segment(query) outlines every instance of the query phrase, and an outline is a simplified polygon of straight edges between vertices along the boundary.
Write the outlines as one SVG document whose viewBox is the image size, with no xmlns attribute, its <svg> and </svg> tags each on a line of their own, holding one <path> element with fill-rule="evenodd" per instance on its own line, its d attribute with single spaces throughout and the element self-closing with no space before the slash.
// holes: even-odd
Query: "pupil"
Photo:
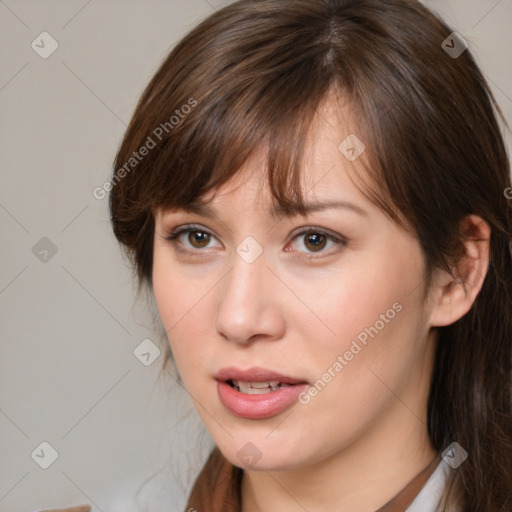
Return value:
<svg viewBox="0 0 512 512">
<path fill-rule="evenodd" d="M 189 233 L 189 240 L 192 245 L 198 247 L 203 247 L 208 244 L 208 233 L 197 231 L 193 231 Z"/>
<path fill-rule="evenodd" d="M 325 246 L 326 238 L 325 236 L 317 233 L 309 234 L 306 238 L 306 245 L 309 247 L 307 248 L 311 248 L 315 251 L 321 249 Z M 312 243 L 312 247 L 309 246 L 310 241 Z"/>
</svg>

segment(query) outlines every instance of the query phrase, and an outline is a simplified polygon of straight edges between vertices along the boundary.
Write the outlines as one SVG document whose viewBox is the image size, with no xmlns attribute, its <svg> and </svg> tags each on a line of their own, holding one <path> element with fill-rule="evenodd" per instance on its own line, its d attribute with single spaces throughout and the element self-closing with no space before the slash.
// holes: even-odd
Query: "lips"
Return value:
<svg viewBox="0 0 512 512">
<path fill-rule="evenodd" d="M 305 380 L 281 374 L 267 369 L 255 367 L 245 370 L 232 367 L 222 369 L 215 376 L 219 398 L 223 405 L 235 416 L 252 420 L 269 418 L 282 412 L 297 402 L 297 396 L 309 385 Z"/>
<path fill-rule="evenodd" d="M 214 376 L 216 380 L 225 382 L 234 381 L 249 383 L 270 382 L 276 382 L 290 385 L 307 383 L 305 379 L 296 378 L 285 375 L 260 367 L 254 367 L 244 370 L 233 367 L 228 367 L 222 369 Z"/>
</svg>

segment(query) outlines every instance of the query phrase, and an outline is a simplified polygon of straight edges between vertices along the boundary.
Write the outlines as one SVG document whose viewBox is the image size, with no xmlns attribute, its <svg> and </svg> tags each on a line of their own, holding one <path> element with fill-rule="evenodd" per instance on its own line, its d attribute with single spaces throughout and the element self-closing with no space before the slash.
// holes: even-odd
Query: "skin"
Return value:
<svg viewBox="0 0 512 512">
<path fill-rule="evenodd" d="M 448 273 L 438 270 L 427 302 L 422 302 L 424 266 L 419 242 L 363 196 L 351 180 L 352 163 L 337 149 L 340 142 L 351 132 L 349 116 L 342 123 L 331 99 L 325 103 L 316 119 L 303 177 L 307 200 L 346 200 L 365 210 L 365 216 L 348 209 L 331 209 L 277 219 L 270 214 L 271 197 L 265 179 L 261 157 L 258 152 L 232 180 L 207 198 L 216 215 L 210 218 L 175 210 L 155 212 L 153 284 L 156 300 L 182 380 L 213 439 L 227 460 L 245 469 L 242 484 L 243 512 L 266 511 L 280 512 L 341 510 L 355 512 L 373 512 L 385 504 L 436 456 L 427 433 L 427 402 L 437 339 L 435 327 L 452 323 L 468 311 L 482 285 L 488 263 L 489 226 L 477 216 L 467 217 L 467 230 L 488 241 L 467 240 L 468 257 L 455 269 L 464 280 L 465 288 Z M 375 324 L 397 302 L 402 308 L 308 404 L 297 403 L 276 417 L 259 420 L 242 419 L 231 414 L 219 400 L 214 375 L 220 368 L 261 366 L 314 383 L 346 352 L 360 333 Z M 346 245 L 326 240 L 326 245 L 317 253 L 305 234 L 294 238 L 303 227 L 321 228 L 346 240 Z M 193 222 L 212 234 L 202 246 L 186 233 L 172 243 L 164 238 L 172 230 Z M 265 250 L 253 263 L 246 263 L 234 250 L 249 235 Z M 250 468 L 236 455 L 249 441 L 261 452 L 262 458 Z"/>
</svg>

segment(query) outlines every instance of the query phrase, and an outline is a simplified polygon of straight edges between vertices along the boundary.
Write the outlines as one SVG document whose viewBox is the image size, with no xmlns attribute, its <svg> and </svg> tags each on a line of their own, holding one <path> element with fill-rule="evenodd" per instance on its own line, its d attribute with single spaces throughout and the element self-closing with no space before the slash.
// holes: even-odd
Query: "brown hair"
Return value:
<svg viewBox="0 0 512 512">
<path fill-rule="evenodd" d="M 439 338 L 428 408 L 428 430 L 433 446 L 440 451 L 456 440 L 470 456 L 452 475 L 449 496 L 467 512 L 508 512 L 512 511 L 512 306 L 511 206 L 503 194 L 510 185 L 510 168 L 496 113 L 505 121 L 484 78 L 468 49 L 455 58 L 441 46 L 453 30 L 416 0 L 240 0 L 213 14 L 187 35 L 170 53 L 144 91 L 116 156 L 109 203 L 113 229 L 135 269 L 140 289 L 143 282 L 151 289 L 155 207 L 184 207 L 232 178 L 256 149 L 266 148 L 268 178 L 274 200 L 283 207 L 303 213 L 300 181 L 303 150 L 315 112 L 331 90 L 339 94 L 356 115 L 355 133 L 364 141 L 366 173 L 374 186 L 364 185 L 364 193 L 397 222 L 408 221 L 421 244 L 426 264 L 426 291 L 434 268 L 447 269 L 464 251 L 458 223 L 469 214 L 480 215 L 491 227 L 490 264 L 483 286 L 470 311 L 454 324 L 437 329 Z M 340 133 L 340 142 L 349 134 Z"/>
</svg>

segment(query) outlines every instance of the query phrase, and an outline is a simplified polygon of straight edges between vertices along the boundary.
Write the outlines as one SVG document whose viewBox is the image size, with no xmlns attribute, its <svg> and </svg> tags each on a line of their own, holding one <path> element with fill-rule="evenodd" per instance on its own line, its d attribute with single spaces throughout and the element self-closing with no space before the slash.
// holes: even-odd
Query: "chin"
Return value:
<svg viewBox="0 0 512 512">
<path fill-rule="evenodd" d="M 217 445 L 224 456 L 230 463 L 245 470 L 260 471 L 282 471 L 295 469 L 306 464 L 310 461 L 303 449 L 303 443 L 293 440 L 293 438 L 287 437 L 285 439 L 277 437 L 273 440 L 264 437 L 268 435 L 268 433 L 261 436 L 253 435 L 241 436 L 234 440 L 227 437 L 222 442 L 218 442 Z"/>
</svg>

